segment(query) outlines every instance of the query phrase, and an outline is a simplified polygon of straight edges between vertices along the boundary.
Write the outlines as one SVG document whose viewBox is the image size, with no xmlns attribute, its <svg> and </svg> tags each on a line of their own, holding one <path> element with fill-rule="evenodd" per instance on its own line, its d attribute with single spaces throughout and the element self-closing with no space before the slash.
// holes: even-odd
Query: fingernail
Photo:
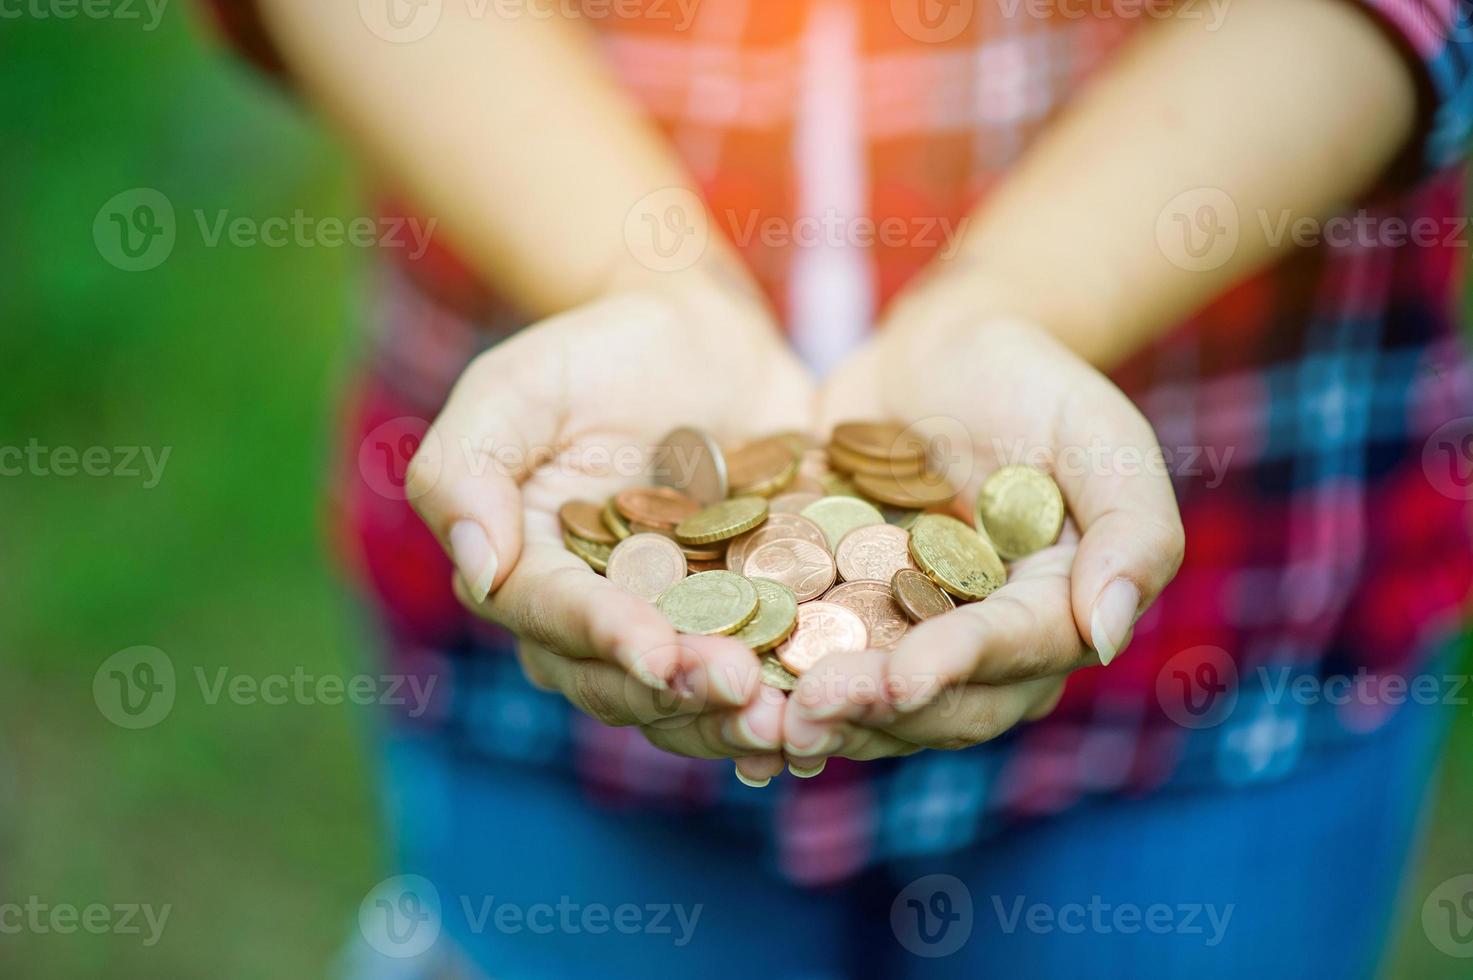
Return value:
<svg viewBox="0 0 1473 980">
<path fill-rule="evenodd" d="M 806 779 L 815 777 L 823 771 L 826 765 L 827 759 L 820 761 L 816 767 L 809 769 L 800 769 L 789 762 L 788 769 L 794 777 Z"/>
<path fill-rule="evenodd" d="M 823 721 L 831 719 L 837 716 L 844 710 L 845 704 L 842 700 L 836 701 L 820 701 L 816 703 L 800 698 L 797 705 L 799 712 L 806 718 L 816 721 Z"/>
<path fill-rule="evenodd" d="M 785 746 L 785 752 L 790 755 L 803 756 L 824 756 L 832 754 L 842 744 L 842 738 L 838 733 L 830 732 L 816 744 L 811 746 L 800 747 L 788 742 Z"/>
<path fill-rule="evenodd" d="M 722 723 L 722 735 L 730 743 L 739 747 L 769 750 L 776 750 L 781 744 L 777 741 L 770 741 L 759 738 L 751 727 L 745 716 L 738 714 L 733 718 L 729 717 Z"/>
<path fill-rule="evenodd" d="M 887 680 L 887 690 L 891 698 L 891 702 L 896 711 L 905 713 L 921 708 L 930 702 L 932 694 L 936 687 L 935 678 L 907 679 L 892 675 Z"/>
<path fill-rule="evenodd" d="M 708 682 L 724 702 L 733 705 L 741 705 L 746 701 L 738 690 L 734 679 L 729 672 L 718 667 L 714 667 L 707 670 Z"/>
<path fill-rule="evenodd" d="M 478 522 L 464 518 L 453 525 L 449 534 L 450 549 L 454 563 L 464 578 L 475 601 L 484 602 L 490 591 L 498 569 L 497 556 L 485 531 Z"/>
<path fill-rule="evenodd" d="M 736 777 L 743 785 L 753 788 L 762 788 L 768 785 L 771 781 L 771 777 L 765 778 L 761 780 L 754 780 L 744 775 L 738 767 L 734 769 Z"/>
<path fill-rule="evenodd" d="M 1107 585 L 1095 602 L 1091 622 L 1091 639 L 1102 665 L 1108 665 L 1118 654 L 1130 630 L 1134 624 L 1141 594 L 1135 584 L 1126 579 L 1115 579 Z"/>
</svg>

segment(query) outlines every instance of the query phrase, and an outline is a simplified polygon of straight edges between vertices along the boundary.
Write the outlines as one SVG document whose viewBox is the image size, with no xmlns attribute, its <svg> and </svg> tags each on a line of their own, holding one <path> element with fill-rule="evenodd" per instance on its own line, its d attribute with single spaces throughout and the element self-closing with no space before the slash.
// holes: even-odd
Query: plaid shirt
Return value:
<svg viewBox="0 0 1473 980">
<path fill-rule="evenodd" d="M 458 750 L 493 760 L 568 769 L 605 805 L 692 808 L 736 834 L 764 836 L 782 872 L 803 883 L 834 882 L 879 859 L 962 848 L 1008 823 L 1058 811 L 1089 794 L 1154 792 L 1167 785 L 1239 784 L 1282 777 L 1320 751 L 1375 732 L 1395 708 L 1395 683 L 1426 668 L 1430 650 L 1455 627 L 1473 580 L 1467 500 L 1473 497 L 1473 374 L 1458 342 L 1454 300 L 1468 235 L 1463 214 L 1461 160 L 1473 120 L 1473 31 L 1466 2 L 1451 0 L 1346 0 L 1360 3 L 1409 56 L 1426 109 L 1421 139 L 1365 213 L 1369 220 L 1438 229 L 1431 244 L 1324 240 L 1238 287 L 1137 355 L 1115 378 L 1150 417 L 1172 464 L 1189 546 L 1180 575 L 1138 625 L 1129 652 L 1108 669 L 1076 672 L 1056 713 L 984 747 L 863 765 L 836 760 L 814 781 L 780 780 L 762 794 L 740 788 L 725 765 L 665 755 L 632 730 L 607 729 L 526 684 L 502 634 L 470 619 L 449 594 L 450 565 L 401 497 L 407 419 L 432 419 L 456 373 L 478 349 L 521 324 L 448 253 L 386 258 L 377 306 L 376 356 L 353 401 L 340 494 L 343 536 L 407 669 L 440 675 L 436 701 L 424 719 Z M 790 227 L 814 207 L 812 175 L 803 175 L 804 147 L 824 149 L 808 131 L 815 77 L 843 71 L 862 176 L 855 205 L 872 221 L 959 223 L 1089 76 L 1156 9 L 1125 2 L 1080 17 L 1074 3 L 1037 17 L 1037 5 L 785 0 L 645 0 L 643 17 L 594 17 L 620 7 L 584 0 L 616 74 L 666 132 L 729 233 L 773 217 Z M 917 235 L 865 249 L 860 311 L 879 309 L 945 241 Z M 737 245 L 787 323 L 801 321 L 803 248 L 755 235 Z M 247 3 L 215 0 L 226 31 L 264 66 L 279 67 Z M 842 50 L 816 36 L 814 15 L 845 25 Z M 1285 692 L 1307 679 L 1324 697 L 1299 699 Z M 1334 697 L 1339 677 L 1372 696 Z"/>
</svg>

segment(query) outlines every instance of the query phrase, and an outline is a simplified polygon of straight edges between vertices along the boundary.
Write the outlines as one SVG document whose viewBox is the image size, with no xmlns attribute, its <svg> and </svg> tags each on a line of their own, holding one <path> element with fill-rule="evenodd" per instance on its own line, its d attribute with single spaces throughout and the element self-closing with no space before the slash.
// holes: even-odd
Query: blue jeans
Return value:
<svg viewBox="0 0 1473 980">
<path fill-rule="evenodd" d="M 878 869 L 835 889 L 807 890 L 777 879 L 742 843 L 696 819 L 600 809 L 564 778 L 534 770 L 459 759 L 437 743 L 401 735 L 391 740 L 389 760 L 403 870 L 427 877 L 439 902 L 441 933 L 489 977 L 510 978 L 740 977 L 744 980 L 858 977 L 1150 978 L 1154 977 L 1371 978 L 1381 961 L 1445 728 L 1446 710 L 1408 703 L 1377 736 L 1307 763 L 1283 781 L 1244 789 L 1103 799 L 1011 831 L 962 852 Z"/>
</svg>

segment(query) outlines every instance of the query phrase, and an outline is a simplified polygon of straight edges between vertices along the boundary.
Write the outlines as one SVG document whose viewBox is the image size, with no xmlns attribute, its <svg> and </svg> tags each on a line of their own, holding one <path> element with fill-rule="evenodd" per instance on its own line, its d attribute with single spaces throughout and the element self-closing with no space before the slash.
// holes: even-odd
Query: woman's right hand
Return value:
<svg viewBox="0 0 1473 980">
<path fill-rule="evenodd" d="M 679 636 L 652 604 L 602 578 L 563 545 L 557 510 L 569 498 L 601 502 L 624 486 L 646 484 L 650 452 L 657 439 L 679 425 L 697 426 L 723 443 L 779 431 L 812 429 L 813 384 L 751 295 L 702 278 L 621 293 L 548 319 L 480 355 L 464 372 L 410 464 L 405 491 L 455 563 L 455 592 L 470 610 L 515 632 L 524 669 L 534 684 L 561 692 L 576 706 L 609 725 L 637 724 L 660 748 L 691 756 L 743 758 L 738 770 L 758 781 L 781 770 L 782 700 L 758 697 L 758 659 L 748 648 L 729 637 Z"/>
</svg>

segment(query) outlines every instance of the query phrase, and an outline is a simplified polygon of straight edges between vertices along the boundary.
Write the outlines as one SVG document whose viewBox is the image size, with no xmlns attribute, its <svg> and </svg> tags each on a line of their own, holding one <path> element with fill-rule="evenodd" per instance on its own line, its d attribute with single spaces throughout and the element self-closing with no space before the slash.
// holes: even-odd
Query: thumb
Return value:
<svg viewBox="0 0 1473 980">
<path fill-rule="evenodd" d="M 1080 634 L 1107 665 L 1123 648 L 1139 615 L 1157 598 L 1181 565 L 1185 546 L 1184 533 L 1172 486 L 1151 427 L 1124 395 L 1107 382 L 1098 387 L 1109 391 L 1091 402 L 1090 412 L 1066 414 L 1062 445 L 1079 447 L 1102 446 L 1110 450 L 1079 472 L 1060 472 L 1055 477 L 1083 534 L 1071 570 L 1071 604 Z"/>
<path fill-rule="evenodd" d="M 508 576 L 521 552 L 523 540 L 521 483 L 535 466 L 535 447 L 552 445 L 553 413 L 540 411 L 514 384 L 519 372 L 493 353 L 483 355 L 466 370 L 410 462 L 404 487 L 414 508 L 444 547 L 475 601 L 482 602 Z"/>
</svg>

